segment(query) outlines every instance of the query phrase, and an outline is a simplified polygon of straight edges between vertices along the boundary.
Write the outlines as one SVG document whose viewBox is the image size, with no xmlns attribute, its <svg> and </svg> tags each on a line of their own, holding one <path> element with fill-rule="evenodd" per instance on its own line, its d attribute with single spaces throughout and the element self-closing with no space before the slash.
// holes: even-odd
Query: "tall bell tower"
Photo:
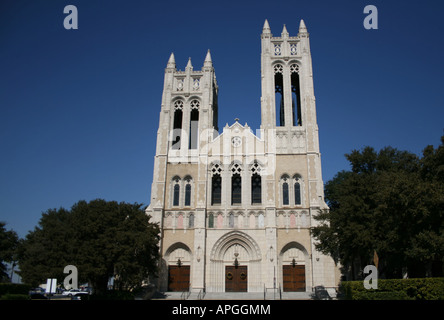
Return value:
<svg viewBox="0 0 444 320">
<path fill-rule="evenodd" d="M 149 208 L 154 219 L 159 223 L 162 219 L 162 210 L 166 205 L 165 200 L 167 172 L 170 167 L 185 163 L 195 164 L 200 166 L 202 162 L 198 161 L 199 155 L 203 152 L 201 146 L 207 144 L 213 137 L 212 132 L 218 130 L 218 87 L 210 51 L 208 50 L 201 70 L 194 70 L 191 59 L 189 59 L 184 71 L 176 69 L 175 57 L 172 52 L 165 68 L 164 84 L 157 136 L 156 151 L 154 166 L 153 181 L 151 191 L 151 203 Z M 206 177 L 202 176 L 203 186 Z"/>
<path fill-rule="evenodd" d="M 274 130 L 273 141 L 267 141 L 268 149 L 277 155 L 300 155 L 306 157 L 308 169 L 307 186 L 310 190 L 310 202 L 324 208 L 323 190 L 317 120 L 316 119 L 316 106 L 314 93 L 312 63 L 309 40 L 309 36 L 304 20 L 300 21 L 298 36 L 290 36 L 284 24 L 280 37 L 273 37 L 269 24 L 267 19 L 264 24 L 261 39 L 261 81 L 262 85 L 261 108 L 261 130 Z M 269 133 L 266 137 L 272 137 Z"/>
<path fill-rule="evenodd" d="M 273 36 L 267 19 L 264 24 L 261 36 L 261 82 L 262 86 L 261 107 L 261 129 L 267 132 L 264 136 L 268 155 L 275 157 L 275 168 L 274 179 L 276 191 L 276 212 L 284 211 L 287 207 L 304 208 L 309 211 L 310 221 L 310 226 L 314 226 L 318 223 L 313 217 L 317 215 L 319 210 L 328 208 L 324 200 L 324 190 L 321 168 L 321 157 L 319 145 L 318 128 L 316 117 L 316 105 L 313 82 L 312 60 L 310 51 L 309 34 L 303 19 L 300 22 L 297 36 L 291 36 L 284 25 L 280 36 Z M 315 250 L 314 239 L 310 237 L 311 265 L 314 283 L 333 283 L 332 277 L 334 268 L 331 258 L 324 256 Z M 277 237 L 281 238 L 285 236 L 278 228 Z"/>
</svg>

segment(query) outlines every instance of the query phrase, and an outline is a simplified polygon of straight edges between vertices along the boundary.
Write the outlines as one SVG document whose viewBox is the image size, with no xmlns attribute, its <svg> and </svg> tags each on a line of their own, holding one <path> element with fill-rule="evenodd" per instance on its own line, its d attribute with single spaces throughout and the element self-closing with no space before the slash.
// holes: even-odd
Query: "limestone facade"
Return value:
<svg viewBox="0 0 444 320">
<path fill-rule="evenodd" d="M 337 269 L 332 259 L 316 251 L 309 229 L 317 223 L 313 218 L 319 210 L 327 208 L 324 199 L 311 58 L 308 32 L 302 19 L 298 35 L 291 38 L 284 25 L 280 38 L 273 36 L 266 20 L 262 31 L 261 74 L 262 85 L 260 130 L 254 133 L 246 123 L 242 125 L 238 120 L 219 131 L 217 118 L 219 105 L 217 101 L 218 87 L 210 52 L 206 55 L 202 70 L 194 70 L 190 59 L 184 71 L 177 70 L 173 53 L 170 57 L 165 72 L 150 204 L 145 211 L 161 228 L 161 268 L 158 281 L 159 290 L 183 290 L 184 284 L 179 282 L 188 281 L 191 290 L 205 290 L 209 292 L 224 292 L 237 275 L 230 267 L 243 267 L 238 283 L 245 282 L 245 288 L 234 285 L 233 290 L 259 292 L 272 288 L 290 291 L 298 290 L 311 291 L 314 286 L 334 287 L 338 282 Z"/>
</svg>

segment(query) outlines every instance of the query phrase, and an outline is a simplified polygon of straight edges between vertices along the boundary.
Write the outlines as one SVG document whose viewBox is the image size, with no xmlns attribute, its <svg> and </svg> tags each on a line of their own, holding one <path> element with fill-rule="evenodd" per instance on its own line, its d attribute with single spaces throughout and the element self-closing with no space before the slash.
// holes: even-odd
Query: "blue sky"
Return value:
<svg viewBox="0 0 444 320">
<path fill-rule="evenodd" d="M 291 36 L 297 34 L 300 19 L 304 19 L 310 34 L 324 183 L 339 171 L 349 168 L 343 154 L 367 145 L 378 149 L 388 145 L 420 154 L 427 144 L 438 145 L 444 128 L 444 58 L 444 24 L 442 20 L 444 2 L 426 0 L 398 1 L 322 0 L 302 1 L 147 1 L 1 0 L 0 7 L 0 220 L 23 237 L 36 226 L 43 212 L 50 208 L 70 207 L 79 200 L 104 199 L 148 204 L 152 179 L 153 161 L 165 66 L 171 52 L 175 54 L 177 67 L 183 70 L 190 56 L 195 70 L 202 67 L 206 52 L 210 48 L 219 86 L 219 127 L 233 123 L 236 117 L 256 130 L 260 124 L 260 35 L 264 21 L 268 19 L 273 34 L 280 35 L 284 23 Z M 70 4 L 77 6 L 79 15 L 79 30 L 65 30 L 63 8 Z M 378 30 L 365 30 L 363 8 L 369 3 L 378 7 Z"/>
</svg>

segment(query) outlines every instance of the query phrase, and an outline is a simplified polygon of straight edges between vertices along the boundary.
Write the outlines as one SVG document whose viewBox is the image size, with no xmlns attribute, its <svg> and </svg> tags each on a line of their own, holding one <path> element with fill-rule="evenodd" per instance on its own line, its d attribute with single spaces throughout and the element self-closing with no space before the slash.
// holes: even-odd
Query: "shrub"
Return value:
<svg viewBox="0 0 444 320">
<path fill-rule="evenodd" d="M 25 294 L 10 294 L 9 293 L 2 295 L 0 298 L 0 300 L 30 300 L 29 295 Z"/>
<path fill-rule="evenodd" d="M 19 294 L 28 295 L 29 291 L 31 288 L 31 286 L 25 284 L 5 283 L 0 283 L 0 297 L 7 294 Z"/>
<path fill-rule="evenodd" d="M 382 279 L 378 280 L 378 289 L 365 289 L 363 285 L 363 281 L 346 281 L 341 283 L 340 292 L 344 295 L 345 299 L 358 300 L 444 300 L 444 278 L 419 278 L 417 279 Z"/>
</svg>

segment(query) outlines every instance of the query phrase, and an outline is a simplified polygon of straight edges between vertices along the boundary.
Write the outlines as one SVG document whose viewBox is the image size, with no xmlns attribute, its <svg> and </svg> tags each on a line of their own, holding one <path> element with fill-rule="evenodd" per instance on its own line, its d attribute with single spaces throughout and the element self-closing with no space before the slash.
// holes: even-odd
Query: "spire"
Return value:
<svg viewBox="0 0 444 320">
<path fill-rule="evenodd" d="M 301 19 L 299 29 L 299 33 L 307 33 L 307 29 L 303 19 Z"/>
<path fill-rule="evenodd" d="M 174 53 L 171 53 L 170 57 L 167 64 L 167 68 L 176 68 Z"/>
<path fill-rule="evenodd" d="M 289 35 L 289 34 L 286 28 L 286 26 L 284 23 L 283 29 L 281 35 L 281 37 L 288 37 Z"/>
<path fill-rule="evenodd" d="M 264 24 L 262 33 L 271 33 L 271 30 L 267 19 L 266 19 Z"/>
<path fill-rule="evenodd" d="M 191 57 L 189 57 L 188 64 L 187 62 L 186 69 L 193 69 L 193 67 L 191 63 Z"/>
<path fill-rule="evenodd" d="M 212 61 L 211 57 L 210 50 L 208 49 L 205 59 L 204 63 L 204 67 L 212 67 Z"/>
</svg>

